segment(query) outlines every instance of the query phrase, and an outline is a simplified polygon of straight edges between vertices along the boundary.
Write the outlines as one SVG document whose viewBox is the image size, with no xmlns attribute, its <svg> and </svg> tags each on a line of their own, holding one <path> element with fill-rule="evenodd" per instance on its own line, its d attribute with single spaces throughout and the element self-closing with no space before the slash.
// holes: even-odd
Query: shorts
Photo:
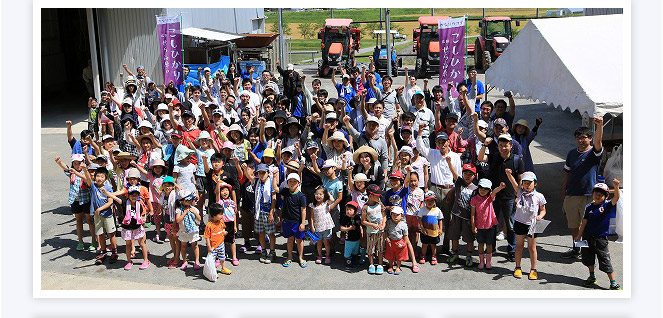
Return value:
<svg viewBox="0 0 663 318">
<path fill-rule="evenodd" d="M 530 225 L 525 224 L 518 221 L 514 221 L 514 233 L 517 235 L 526 236 L 530 238 L 535 238 L 537 237 L 536 233 L 533 235 L 528 235 L 529 229 L 530 229 Z"/>
<path fill-rule="evenodd" d="M 207 178 L 206 176 L 195 176 L 195 186 L 198 191 L 201 195 L 204 193 L 207 188 L 208 185 Z"/>
<path fill-rule="evenodd" d="M 89 130 L 94 133 L 97 133 L 99 129 L 97 122 L 88 122 L 88 130 Z"/>
<path fill-rule="evenodd" d="M 104 217 L 99 215 L 95 215 L 94 217 L 95 233 L 97 235 L 101 235 L 105 233 L 110 235 L 114 235 L 116 231 L 115 222 L 113 218 L 114 217 Z"/>
<path fill-rule="evenodd" d="M 85 203 L 81 205 L 79 202 L 80 201 L 74 201 L 71 205 L 71 212 L 72 214 L 89 213 L 90 209 L 90 203 Z"/>
<path fill-rule="evenodd" d="M 567 227 L 570 229 L 579 228 L 581 225 L 583 219 L 586 206 L 592 201 L 592 196 L 566 196 L 563 202 L 563 211 L 566 217 L 567 221 Z"/>
<path fill-rule="evenodd" d="M 463 242 L 468 243 L 468 244 L 474 242 L 474 234 L 471 227 L 470 221 L 462 219 L 456 215 L 452 215 L 450 221 L 448 235 L 450 240 L 458 240 L 462 238 Z"/>
<path fill-rule="evenodd" d="M 417 217 L 413 215 L 406 215 L 406 219 L 405 219 L 408 229 L 412 229 L 413 228 L 418 230 L 419 228 L 419 224 L 418 217 Z"/>
<path fill-rule="evenodd" d="M 384 257 L 387 261 L 395 261 L 393 260 L 399 261 L 408 260 L 408 251 L 407 246 L 405 241 L 402 238 L 398 240 L 393 240 L 389 239 L 386 249 Z"/>
<path fill-rule="evenodd" d="M 226 244 L 222 243 L 217 247 L 213 249 L 213 250 L 208 253 L 208 257 L 213 257 L 218 260 L 222 262 L 225 261 L 226 252 L 225 251 L 225 245 Z"/>
<path fill-rule="evenodd" d="M 224 222 L 225 224 L 225 231 L 228 233 L 225 235 L 224 242 L 231 243 L 235 243 L 235 235 L 234 222 L 230 221 L 232 222 Z"/>
<path fill-rule="evenodd" d="M 420 237 L 421 239 L 421 243 L 424 244 L 432 244 L 434 245 L 439 244 L 440 240 L 440 237 L 438 236 L 433 237 L 423 234 L 422 233 Z"/>
<path fill-rule="evenodd" d="M 283 219 L 282 224 L 282 236 L 285 238 L 290 238 L 291 236 L 295 236 L 293 237 L 298 240 L 302 240 L 305 236 L 306 232 L 304 231 L 299 231 L 299 229 L 300 223 L 293 222 L 293 221 Z"/>
<path fill-rule="evenodd" d="M 178 240 L 183 243 L 195 243 L 199 240 L 200 236 L 199 232 L 197 231 L 196 231 L 192 233 L 187 233 L 182 229 L 180 229 L 177 234 Z"/>
<path fill-rule="evenodd" d="M 608 247 L 609 243 L 607 237 L 589 237 L 583 239 L 586 239 L 589 246 L 587 247 L 580 248 L 581 252 L 582 262 L 585 266 L 595 266 L 595 258 L 598 258 L 599 266 L 599 270 L 606 273 L 612 273 L 613 269 L 611 265 L 610 255 Z"/>
<path fill-rule="evenodd" d="M 383 232 L 376 232 L 378 233 L 367 234 L 367 253 L 370 254 L 376 253 L 380 253 L 383 251 L 384 243 Z"/>
<path fill-rule="evenodd" d="M 270 235 L 272 235 L 276 233 L 276 231 L 275 222 L 269 222 L 267 221 L 269 216 L 269 211 L 260 211 L 257 219 L 255 219 L 254 226 L 254 232 L 257 233 L 264 233 Z"/>
<path fill-rule="evenodd" d="M 487 229 L 477 229 L 477 231 L 476 238 L 478 243 L 482 244 L 486 244 L 494 246 L 496 242 L 495 243 L 496 239 L 497 225 Z"/>
<path fill-rule="evenodd" d="M 320 239 L 330 239 L 332 236 L 332 229 L 329 229 L 321 232 L 317 232 L 315 233 L 319 238 Z"/>
<path fill-rule="evenodd" d="M 139 228 L 134 230 L 124 229 L 121 230 L 121 235 L 122 239 L 126 241 L 131 240 L 136 240 L 145 237 L 145 232 L 143 227 L 142 224 Z"/>
<path fill-rule="evenodd" d="M 348 259 L 349 258 L 354 255 L 358 255 L 359 254 L 360 246 L 360 241 L 347 241 L 346 239 L 344 247 L 344 258 Z"/>
</svg>

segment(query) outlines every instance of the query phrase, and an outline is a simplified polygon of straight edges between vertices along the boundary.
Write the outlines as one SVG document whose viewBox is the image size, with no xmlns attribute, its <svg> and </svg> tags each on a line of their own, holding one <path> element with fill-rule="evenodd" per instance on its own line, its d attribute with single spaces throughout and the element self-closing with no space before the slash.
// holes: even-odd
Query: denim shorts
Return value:
<svg viewBox="0 0 663 318">
<path fill-rule="evenodd" d="M 330 239 L 332 235 L 332 229 L 330 229 L 320 232 L 316 232 L 316 234 L 319 238 L 320 239 Z"/>
</svg>

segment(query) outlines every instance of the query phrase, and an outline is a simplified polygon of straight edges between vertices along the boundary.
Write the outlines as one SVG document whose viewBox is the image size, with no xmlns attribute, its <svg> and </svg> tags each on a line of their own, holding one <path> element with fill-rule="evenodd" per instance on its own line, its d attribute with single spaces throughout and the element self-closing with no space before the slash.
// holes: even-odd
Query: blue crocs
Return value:
<svg viewBox="0 0 663 318">
<path fill-rule="evenodd" d="M 384 270 L 382 265 L 378 265 L 376 269 L 375 274 L 380 275 L 384 273 Z"/>
<path fill-rule="evenodd" d="M 374 265 L 369 265 L 368 269 L 368 273 L 370 274 L 374 274 L 376 273 L 376 269 Z"/>
</svg>

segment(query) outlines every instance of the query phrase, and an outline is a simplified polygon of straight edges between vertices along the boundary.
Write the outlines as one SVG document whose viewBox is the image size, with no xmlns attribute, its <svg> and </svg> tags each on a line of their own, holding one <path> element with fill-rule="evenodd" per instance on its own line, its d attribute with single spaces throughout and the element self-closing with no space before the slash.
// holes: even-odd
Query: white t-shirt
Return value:
<svg viewBox="0 0 663 318">
<path fill-rule="evenodd" d="M 202 112 L 199 105 L 202 103 L 203 103 L 203 101 L 199 99 L 199 101 L 197 102 L 192 98 L 189 100 L 192 105 L 191 111 L 195 117 L 195 121 L 196 120 L 202 116 Z"/>
<path fill-rule="evenodd" d="M 178 178 L 177 176 L 176 183 L 184 189 L 191 191 L 192 193 L 196 193 L 194 173 L 196 169 L 196 165 L 192 163 L 187 161 L 188 165 L 184 166 L 181 164 L 175 165 L 173 171 L 174 173 L 178 173 Z"/>
<path fill-rule="evenodd" d="M 527 225 L 531 225 L 531 221 L 537 216 L 541 207 L 546 204 L 546 200 L 544 196 L 540 192 L 534 191 L 530 193 L 526 193 L 521 189 L 517 192 L 516 201 L 516 210 L 514 216 L 514 220 Z"/>
</svg>

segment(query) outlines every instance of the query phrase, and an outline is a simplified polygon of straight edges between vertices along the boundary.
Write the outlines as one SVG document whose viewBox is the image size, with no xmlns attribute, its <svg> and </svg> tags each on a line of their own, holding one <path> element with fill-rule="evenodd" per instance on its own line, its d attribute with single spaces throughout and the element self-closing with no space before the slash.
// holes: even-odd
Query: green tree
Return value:
<svg viewBox="0 0 663 318">
<path fill-rule="evenodd" d="M 284 21 L 283 24 L 283 31 L 284 35 L 291 35 L 292 31 L 290 25 Z M 275 24 L 271 24 L 270 28 L 270 32 L 273 33 L 279 33 L 278 23 L 273 23 Z"/>
<path fill-rule="evenodd" d="M 302 23 L 298 25 L 298 29 L 302 37 L 308 39 L 313 37 L 315 33 L 314 29 L 314 25 L 311 23 Z"/>
</svg>

